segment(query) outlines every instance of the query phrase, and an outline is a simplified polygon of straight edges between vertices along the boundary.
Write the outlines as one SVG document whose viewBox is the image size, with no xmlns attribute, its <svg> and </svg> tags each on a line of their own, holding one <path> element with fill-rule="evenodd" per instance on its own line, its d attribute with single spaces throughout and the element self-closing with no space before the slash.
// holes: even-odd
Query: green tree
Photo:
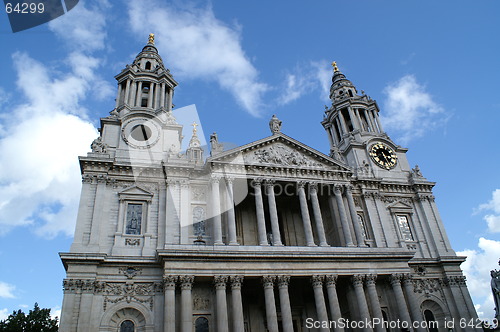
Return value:
<svg viewBox="0 0 500 332">
<path fill-rule="evenodd" d="M 6 319 L 4 321 L 0 321 L 0 331 L 3 332 L 58 332 L 58 319 L 52 319 L 50 316 L 50 309 L 41 309 L 36 302 L 33 309 L 27 315 L 21 310 L 15 311 Z"/>
</svg>

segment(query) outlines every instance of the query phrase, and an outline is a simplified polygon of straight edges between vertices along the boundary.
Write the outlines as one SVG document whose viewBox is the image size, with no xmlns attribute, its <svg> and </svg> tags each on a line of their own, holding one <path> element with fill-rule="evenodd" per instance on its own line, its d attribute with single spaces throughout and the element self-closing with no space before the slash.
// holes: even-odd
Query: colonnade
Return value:
<svg viewBox="0 0 500 332">
<path fill-rule="evenodd" d="M 270 245 L 277 246 L 283 246 L 282 236 L 279 224 L 275 190 L 276 182 L 272 179 L 257 178 L 252 180 L 253 194 L 255 198 L 255 205 L 258 241 L 259 245 L 264 246 Z M 318 182 L 299 181 L 294 184 L 298 196 L 306 245 L 328 247 L 324 224 L 318 194 Z M 351 185 L 323 184 L 328 187 L 328 198 L 331 204 L 336 204 L 340 219 L 340 224 L 335 220 L 333 211 L 331 211 L 332 221 L 337 229 L 342 229 L 342 233 L 346 246 L 366 246 L 362 226 L 358 221 Z M 233 178 L 213 176 L 210 180 L 211 194 L 210 204 L 213 223 L 214 244 L 223 246 L 220 191 L 220 181 L 224 179 L 227 190 L 227 198 L 230 205 L 228 209 L 227 222 L 228 245 L 238 245 L 236 230 L 236 222 L 234 208 Z M 264 197 L 267 198 L 269 217 L 270 230 L 266 228 Z M 315 242 L 313 233 L 312 222 L 316 230 L 318 243 Z M 309 207 L 312 208 L 313 221 L 311 222 Z M 269 230 L 272 235 L 272 240 L 267 239 Z M 351 226 L 354 231 L 354 238 L 351 231 Z M 346 198 L 347 206 L 344 202 L 344 197 Z M 308 195 L 305 193 L 308 188 Z"/>
<path fill-rule="evenodd" d="M 142 107 L 142 100 L 145 99 L 147 100 L 145 107 L 157 109 L 158 108 L 165 108 L 170 111 L 172 108 L 173 88 L 169 86 L 166 82 L 144 81 L 138 81 L 128 78 L 125 84 L 121 83 L 118 86 L 118 91 L 116 99 L 116 108 L 124 104 L 125 104 L 131 107 Z M 146 91 L 142 91 L 145 86 L 149 87 Z"/>
<path fill-rule="evenodd" d="M 226 275 L 214 275 L 213 282 L 215 293 L 214 317 L 216 330 L 220 332 L 244 332 L 244 320 L 242 296 L 241 292 L 244 276 Z M 164 277 L 165 314 L 164 332 L 176 331 L 176 325 L 180 327 L 180 332 L 192 332 L 193 326 L 193 303 L 192 290 L 195 276 L 184 276 L 168 276 Z M 281 317 L 282 328 L 283 332 L 293 332 L 293 319 L 289 293 L 290 275 L 263 275 L 261 279 L 264 296 L 266 325 L 269 332 L 278 332 L 278 317 Z M 351 313 L 351 320 L 370 320 L 376 318 L 382 323 L 383 317 L 376 286 L 377 274 L 355 274 L 350 276 L 342 276 L 344 280 L 348 279 L 354 291 L 357 313 Z M 337 283 L 339 276 L 335 274 L 327 275 L 313 275 L 309 277 L 314 295 L 317 318 L 319 322 L 340 321 L 342 317 L 337 290 Z M 408 322 L 417 321 L 422 322 L 423 318 L 417 301 L 410 286 L 411 278 L 409 274 L 393 274 L 388 276 L 398 312 L 395 314 L 399 320 Z M 180 308 L 176 308 L 175 288 L 180 287 Z M 227 295 L 228 287 L 231 294 L 231 310 L 228 312 Z M 345 331 L 340 326 L 333 324 L 332 331 Z M 382 325 L 375 325 L 375 331 L 385 331 Z M 322 327 L 319 331 L 326 332 L 331 328 Z M 365 327 L 363 331 L 372 331 L 371 327 Z M 176 322 L 176 317 L 180 317 L 180 322 Z M 425 329 L 415 329 L 415 331 L 425 331 Z M 277 289 L 278 298 L 274 297 Z M 280 316 L 276 309 L 280 308 Z"/>
</svg>

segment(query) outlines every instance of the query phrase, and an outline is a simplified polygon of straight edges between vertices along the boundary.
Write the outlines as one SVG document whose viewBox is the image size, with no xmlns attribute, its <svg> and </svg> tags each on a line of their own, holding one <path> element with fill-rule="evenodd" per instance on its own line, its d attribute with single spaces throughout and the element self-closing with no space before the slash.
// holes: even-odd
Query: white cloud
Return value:
<svg viewBox="0 0 500 332">
<path fill-rule="evenodd" d="M 10 314 L 10 313 L 7 308 L 3 308 L 5 309 L 0 309 L 0 321 L 6 320 Z"/>
<path fill-rule="evenodd" d="M 81 186 L 80 173 L 77 157 L 89 151 L 92 140 L 98 136 L 97 130 L 86 118 L 87 111 L 81 102 L 99 90 L 97 97 L 106 97 L 112 91 L 97 74 L 102 59 L 92 54 L 104 47 L 105 34 L 105 23 L 102 4 L 87 8 L 83 3 L 66 15 L 50 23 L 51 30 L 69 44 L 71 51 L 61 62 L 60 67 L 54 68 L 46 66 L 22 52 L 13 53 L 14 66 L 17 73 L 17 104 L 10 105 L 8 109 L 0 105 L 0 151 L 0 232 L 4 234 L 14 227 L 32 224 L 35 232 L 43 237 L 53 237 L 60 233 L 71 235 L 74 230 Z M 67 64 L 66 72 L 61 73 L 61 67 Z M 97 85 L 102 89 L 94 89 Z"/>
<path fill-rule="evenodd" d="M 467 279 L 467 286 L 477 308 L 478 314 L 482 313 L 484 319 L 492 319 L 494 315 L 494 304 L 491 289 L 489 285 L 491 280 L 490 271 L 499 267 L 497 263 L 500 256 L 500 241 L 486 239 L 481 237 L 478 243 L 478 249 L 468 249 L 456 253 L 460 256 L 467 256 L 467 259 L 461 266 Z"/>
<path fill-rule="evenodd" d="M 329 91 L 332 73 L 331 67 L 327 63 L 326 61 L 314 61 L 307 64 L 308 65 L 297 66 L 294 71 L 286 74 L 286 78 L 280 95 L 278 98 L 278 105 L 285 105 L 298 99 L 304 95 L 313 91 L 320 90 L 321 94 L 320 98 L 325 101 L 329 101 Z"/>
<path fill-rule="evenodd" d="M 211 8 L 197 9 L 188 6 L 181 8 L 166 5 L 162 2 L 148 2 L 147 6 L 138 1 L 128 1 L 130 24 L 133 30 L 139 37 L 145 39 L 149 33 L 156 32 L 156 45 L 165 58 L 166 66 L 174 69 L 176 75 L 197 79 L 214 80 L 224 89 L 230 92 L 244 109 L 254 116 L 259 116 L 262 112 L 263 107 L 262 96 L 270 88 L 264 83 L 259 82 L 258 72 L 246 55 L 241 44 L 241 32 L 239 27 L 232 27 L 228 26 L 216 18 Z"/>
<path fill-rule="evenodd" d="M 60 321 L 61 313 L 61 307 L 57 306 L 53 308 L 51 308 L 50 315 L 52 319 L 58 318 L 58 321 Z"/>
<path fill-rule="evenodd" d="M 386 96 L 384 112 L 380 114 L 386 130 L 395 132 L 399 137 L 402 142 L 406 143 L 412 139 L 420 137 L 430 130 L 444 124 L 447 121 L 448 117 L 443 107 L 437 104 L 426 90 L 424 86 L 419 83 L 413 75 L 406 75 L 394 83 L 388 85 L 384 90 Z"/>
<path fill-rule="evenodd" d="M 16 287 L 7 283 L 0 281 L 0 298 L 15 298 L 14 291 Z"/>
<path fill-rule="evenodd" d="M 496 189 L 492 194 L 491 200 L 487 203 L 480 205 L 478 211 L 491 211 L 495 214 L 486 214 L 483 218 L 487 223 L 489 231 L 493 233 L 500 233 L 500 189 Z"/>
</svg>

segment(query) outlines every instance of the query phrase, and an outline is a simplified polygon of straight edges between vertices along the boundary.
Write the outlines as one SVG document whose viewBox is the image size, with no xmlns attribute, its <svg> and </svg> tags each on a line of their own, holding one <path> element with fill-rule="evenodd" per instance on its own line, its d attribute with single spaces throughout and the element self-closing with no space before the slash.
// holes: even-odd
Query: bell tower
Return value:
<svg viewBox="0 0 500 332">
<path fill-rule="evenodd" d="M 394 143 L 384 131 L 379 116 L 379 108 L 376 102 L 362 91 L 360 95 L 354 85 L 339 69 L 336 62 L 332 62 L 333 70 L 332 84 L 330 90 L 331 107 L 326 109 L 322 123 L 327 133 L 330 144 L 330 156 L 344 162 L 358 170 L 362 169 L 375 176 L 380 177 L 399 177 L 402 173 L 411 171 L 404 153 L 408 150 Z M 372 172 L 367 171 L 371 166 Z"/>
<path fill-rule="evenodd" d="M 124 70 L 114 77 L 118 82 L 118 92 L 116 100 L 116 109 L 119 113 L 124 109 L 130 110 L 139 108 L 153 110 L 162 109 L 168 111 L 172 109 L 172 103 L 174 88 L 178 85 L 168 69 L 166 69 L 155 45 L 154 38 L 154 34 L 150 34 L 147 45 L 143 47 L 142 51 L 138 54 L 132 64 L 126 66 Z"/>
</svg>

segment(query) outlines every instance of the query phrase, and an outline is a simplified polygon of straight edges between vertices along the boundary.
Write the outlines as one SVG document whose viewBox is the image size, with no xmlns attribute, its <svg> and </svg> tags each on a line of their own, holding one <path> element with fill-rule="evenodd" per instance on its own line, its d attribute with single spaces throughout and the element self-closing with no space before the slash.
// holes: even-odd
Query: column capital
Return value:
<svg viewBox="0 0 500 332">
<path fill-rule="evenodd" d="M 326 275 L 326 285 L 329 286 L 335 286 L 337 282 L 338 278 L 338 275 L 334 274 L 329 274 L 331 275 Z"/>
<path fill-rule="evenodd" d="M 264 185 L 268 188 L 274 188 L 275 182 L 275 180 L 273 179 L 264 179 Z"/>
<path fill-rule="evenodd" d="M 278 277 L 277 275 L 277 280 L 279 288 L 288 287 L 290 279 L 290 276 L 286 275 L 279 275 Z"/>
<path fill-rule="evenodd" d="M 259 177 L 260 178 L 255 178 L 251 180 L 251 183 L 252 187 L 261 187 L 261 186 L 264 181 L 264 179 Z"/>
<path fill-rule="evenodd" d="M 322 288 L 325 277 L 324 275 L 313 275 L 311 279 L 311 282 L 313 286 L 313 288 Z"/>
<path fill-rule="evenodd" d="M 273 288 L 274 286 L 274 281 L 276 277 L 271 275 L 267 275 L 262 277 L 262 281 L 264 288 Z"/>
<path fill-rule="evenodd" d="M 317 192 L 318 187 L 318 183 L 316 182 L 309 182 L 309 191 L 312 193 L 316 194 Z"/>
<path fill-rule="evenodd" d="M 352 193 L 353 187 L 354 186 L 350 184 L 346 184 L 345 187 L 346 192 L 348 193 Z"/>
<path fill-rule="evenodd" d="M 343 186 L 338 184 L 334 185 L 334 194 L 337 195 L 341 195 L 342 193 Z"/>
<path fill-rule="evenodd" d="M 413 276 L 409 273 L 406 273 L 402 274 L 402 283 L 405 284 L 412 284 L 413 282 Z"/>
<path fill-rule="evenodd" d="M 194 280 L 194 276 L 190 275 L 182 275 L 184 276 L 179 276 L 179 281 L 181 284 L 181 289 L 184 290 L 191 290 Z"/>
<path fill-rule="evenodd" d="M 390 277 L 390 281 L 391 285 L 395 285 L 399 284 L 400 285 L 403 278 L 403 274 L 401 273 L 395 273 L 397 274 L 392 274 Z"/>
<path fill-rule="evenodd" d="M 232 185 L 235 179 L 235 177 L 231 176 L 225 176 L 224 178 L 225 180 L 228 185 Z"/>
<path fill-rule="evenodd" d="M 228 276 L 222 275 L 218 275 L 214 276 L 214 284 L 216 289 L 225 289 L 226 287 L 227 279 L 228 281 Z"/>
<path fill-rule="evenodd" d="M 242 281 L 243 283 L 244 277 L 242 276 L 230 276 L 231 289 L 233 290 L 236 289 L 241 289 Z"/>
<path fill-rule="evenodd" d="M 211 180 L 209 180 L 211 184 L 218 183 L 219 183 L 220 179 L 221 179 L 221 175 L 217 174 L 211 174 L 210 179 Z"/>
<path fill-rule="evenodd" d="M 305 187 L 308 183 L 308 181 L 297 181 L 297 186 L 300 190 L 300 188 L 302 189 L 306 188 Z"/>
<path fill-rule="evenodd" d="M 367 274 L 365 277 L 365 281 L 366 285 L 375 285 L 377 277 L 377 275 L 375 274 Z"/>
<path fill-rule="evenodd" d="M 356 274 L 351 277 L 352 284 L 355 286 L 360 286 L 362 287 L 364 279 L 365 276 L 361 274 Z"/>
<path fill-rule="evenodd" d="M 176 283 L 178 280 L 178 276 L 168 275 L 169 276 L 164 276 L 163 280 L 165 289 L 175 289 Z"/>
</svg>

